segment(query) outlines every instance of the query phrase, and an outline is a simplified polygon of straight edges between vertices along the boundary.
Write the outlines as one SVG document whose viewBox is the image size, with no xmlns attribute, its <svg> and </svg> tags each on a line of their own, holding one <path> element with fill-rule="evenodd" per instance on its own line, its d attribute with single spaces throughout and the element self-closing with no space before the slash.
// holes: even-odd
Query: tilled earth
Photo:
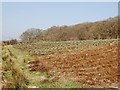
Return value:
<svg viewBox="0 0 120 90">
<path fill-rule="evenodd" d="M 81 87 L 88 88 L 92 87 L 99 88 L 103 87 L 107 88 L 112 87 L 117 87 L 118 79 L 118 46 L 116 45 L 111 45 L 107 46 L 103 46 L 91 49 L 86 50 L 81 52 L 75 52 L 68 54 L 56 55 L 52 55 L 42 56 L 38 57 L 38 60 L 33 61 L 29 62 L 31 70 L 32 71 L 49 72 L 47 73 L 53 77 L 53 81 L 57 81 L 61 79 L 61 77 L 63 77 L 68 80 L 71 80 L 76 83 L 79 83 Z"/>
</svg>

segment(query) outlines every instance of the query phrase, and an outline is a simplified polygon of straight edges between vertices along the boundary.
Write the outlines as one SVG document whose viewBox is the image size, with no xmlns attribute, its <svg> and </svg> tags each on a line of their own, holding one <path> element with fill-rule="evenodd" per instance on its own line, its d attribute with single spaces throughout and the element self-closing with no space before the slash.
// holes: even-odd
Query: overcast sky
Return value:
<svg viewBox="0 0 120 90">
<path fill-rule="evenodd" d="M 26 30 L 30 28 L 37 28 L 44 29 L 48 28 L 52 26 L 59 25 L 72 25 L 84 22 L 92 22 L 106 19 L 110 17 L 113 17 L 118 15 L 118 3 L 116 2 L 95 2 L 97 3 L 93 2 L 87 3 L 89 2 L 84 3 L 80 2 L 74 3 L 66 2 L 60 3 L 51 2 L 47 3 L 37 2 L 20 2 L 17 3 L 13 2 L 4 2 L 2 7 L 3 13 L 2 12 L 3 18 L 2 16 L 3 22 L 2 21 L 3 30 L 2 34 L 3 36 L 3 40 L 11 39 L 12 38 L 16 38 L 18 39 L 21 34 Z"/>
</svg>

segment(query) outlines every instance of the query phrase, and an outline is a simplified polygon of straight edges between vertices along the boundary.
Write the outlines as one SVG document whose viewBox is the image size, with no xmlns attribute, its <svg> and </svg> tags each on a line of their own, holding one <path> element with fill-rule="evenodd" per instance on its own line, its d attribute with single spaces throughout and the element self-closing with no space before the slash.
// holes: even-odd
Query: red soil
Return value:
<svg viewBox="0 0 120 90">
<path fill-rule="evenodd" d="M 92 87 L 97 87 L 95 88 L 104 87 L 108 87 L 117 85 L 118 81 L 118 49 L 117 45 L 111 45 L 109 46 L 99 47 L 89 50 L 88 50 L 81 52 L 75 52 L 70 54 L 64 55 L 56 55 L 40 56 L 37 61 L 29 62 L 33 64 L 29 67 L 31 67 L 31 70 L 36 71 L 45 71 L 49 73 L 51 75 L 59 79 L 62 77 L 65 77 L 65 79 L 74 81 L 75 82 L 80 84 L 80 86 L 89 88 Z"/>
</svg>

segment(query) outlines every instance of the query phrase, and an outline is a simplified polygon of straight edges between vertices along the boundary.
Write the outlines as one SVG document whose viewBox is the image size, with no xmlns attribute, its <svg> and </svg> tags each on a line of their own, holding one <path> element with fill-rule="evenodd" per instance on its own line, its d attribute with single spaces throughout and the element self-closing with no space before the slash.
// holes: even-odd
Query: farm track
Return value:
<svg viewBox="0 0 120 90">
<path fill-rule="evenodd" d="M 118 47 L 119 46 L 111 44 L 113 45 L 95 47 L 91 50 L 87 50 L 80 52 L 74 52 L 70 54 L 64 55 L 59 54 L 57 55 L 52 55 L 40 56 L 39 55 L 38 60 L 29 62 L 31 70 L 32 71 L 36 71 L 43 72 L 47 71 L 56 81 L 61 79 L 61 77 L 65 77 L 63 78 L 74 81 L 75 83 L 79 83 L 81 87 L 88 88 L 93 87 L 97 88 L 106 87 L 106 88 L 111 87 L 117 87 L 118 79 Z"/>
</svg>

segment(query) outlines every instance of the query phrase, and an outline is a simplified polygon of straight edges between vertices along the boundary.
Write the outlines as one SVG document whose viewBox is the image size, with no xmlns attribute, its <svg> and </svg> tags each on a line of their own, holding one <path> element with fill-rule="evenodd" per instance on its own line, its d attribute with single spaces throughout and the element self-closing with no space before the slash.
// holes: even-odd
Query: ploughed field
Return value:
<svg viewBox="0 0 120 90">
<path fill-rule="evenodd" d="M 25 43 L 17 44 L 15 47 L 19 49 L 29 53 L 30 55 L 34 55 L 38 58 L 35 60 L 31 60 L 33 61 L 28 62 L 30 70 L 31 71 L 46 72 L 52 77 L 51 80 L 51 81 L 55 82 L 59 82 L 61 80 L 69 80 L 74 82 L 82 87 L 88 87 L 86 88 L 93 87 L 117 87 L 118 81 L 118 49 L 119 51 L 118 45 L 118 41 L 114 39 L 110 39 L 112 40 L 96 40 L 76 41 L 71 41 L 51 42 L 41 42 Z"/>
</svg>

